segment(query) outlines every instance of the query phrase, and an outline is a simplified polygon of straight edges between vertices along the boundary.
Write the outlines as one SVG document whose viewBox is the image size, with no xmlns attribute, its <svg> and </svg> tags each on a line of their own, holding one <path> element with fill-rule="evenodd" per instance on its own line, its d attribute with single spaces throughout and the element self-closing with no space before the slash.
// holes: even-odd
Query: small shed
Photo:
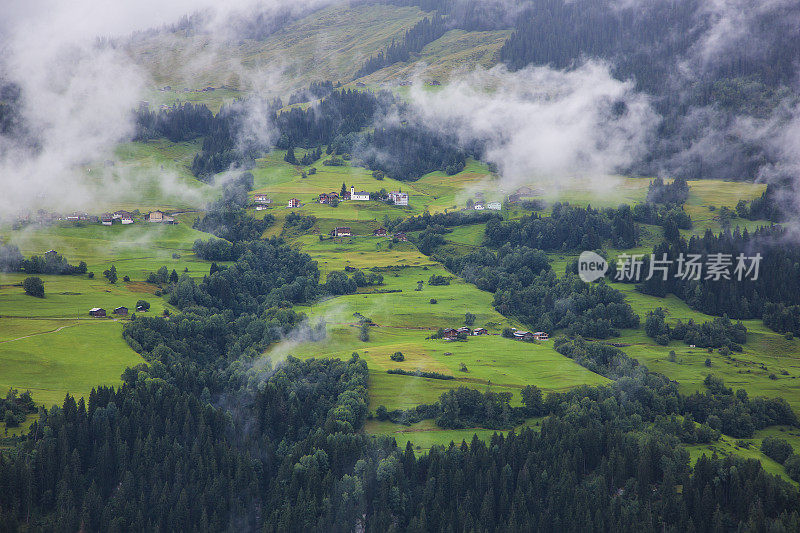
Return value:
<svg viewBox="0 0 800 533">
<path fill-rule="evenodd" d="M 128 308 L 124 306 L 120 306 L 120 307 L 115 308 L 113 312 L 114 314 L 124 316 L 128 315 Z"/>
<path fill-rule="evenodd" d="M 484 328 L 475 328 L 472 332 L 472 334 L 473 336 L 484 335 L 488 334 L 488 331 Z"/>
<path fill-rule="evenodd" d="M 106 313 L 105 309 L 97 307 L 96 308 L 92 308 L 89 312 L 90 316 L 95 317 L 105 317 Z"/>
</svg>

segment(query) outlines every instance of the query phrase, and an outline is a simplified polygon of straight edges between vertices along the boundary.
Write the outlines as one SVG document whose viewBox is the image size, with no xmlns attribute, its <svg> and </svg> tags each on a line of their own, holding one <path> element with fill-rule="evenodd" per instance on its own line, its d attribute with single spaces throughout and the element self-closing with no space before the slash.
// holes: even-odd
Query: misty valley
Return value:
<svg viewBox="0 0 800 533">
<path fill-rule="evenodd" d="M 0 7 L 0 398 L 0 531 L 192 531 L 493 532 L 539 531 L 800 532 L 800 247 L 797 212 L 800 196 L 800 4 L 786 0 L 382 0 L 291 2 L 276 0 L 199 1 L 162 3 L 77 1 L 62 5 L 35 3 Z"/>
</svg>

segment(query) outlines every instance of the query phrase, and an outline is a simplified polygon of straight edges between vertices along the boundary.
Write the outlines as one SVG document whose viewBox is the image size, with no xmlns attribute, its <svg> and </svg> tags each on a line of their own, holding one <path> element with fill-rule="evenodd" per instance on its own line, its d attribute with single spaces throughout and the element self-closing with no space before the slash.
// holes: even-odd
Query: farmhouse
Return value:
<svg viewBox="0 0 800 533">
<path fill-rule="evenodd" d="M 482 203 L 476 202 L 473 207 L 474 210 L 484 210 L 485 208 L 484 204 Z"/>
<path fill-rule="evenodd" d="M 549 335 L 545 332 L 536 332 L 534 333 L 533 334 L 533 338 L 536 340 L 541 341 L 545 341 L 549 339 Z"/>
<path fill-rule="evenodd" d="M 471 330 L 469 327 L 463 326 L 455 330 L 458 332 L 457 333 L 461 334 L 470 335 L 471 334 Z"/>
<path fill-rule="evenodd" d="M 394 238 L 402 242 L 406 242 L 408 239 L 406 233 L 402 232 L 399 232 L 394 234 Z"/>
<path fill-rule="evenodd" d="M 149 213 L 145 216 L 145 220 L 149 222 L 158 223 L 164 223 L 171 224 L 175 222 L 173 217 L 170 216 L 159 210 L 157 210 Z"/>
<path fill-rule="evenodd" d="M 400 191 L 393 191 L 388 193 L 388 198 L 396 205 L 407 206 L 409 202 L 409 198 L 408 194 Z"/>
<path fill-rule="evenodd" d="M 97 307 L 96 308 L 92 308 L 89 312 L 90 316 L 97 317 L 105 317 L 106 313 L 105 309 Z"/>
<path fill-rule="evenodd" d="M 271 198 L 270 198 L 266 195 L 262 194 L 258 194 L 254 196 L 254 200 L 253 200 L 256 205 L 270 205 L 272 202 Z"/>
<path fill-rule="evenodd" d="M 490 210 L 494 210 L 498 211 L 501 210 L 502 206 L 500 202 L 490 202 L 486 204 L 486 208 Z"/>
<path fill-rule="evenodd" d="M 445 328 L 442 333 L 442 337 L 446 339 L 453 339 L 457 338 L 458 334 L 457 330 L 453 328 Z"/>
<path fill-rule="evenodd" d="M 124 306 L 120 306 L 120 307 L 115 308 L 113 312 L 114 314 L 124 316 L 128 314 L 128 308 Z"/>
<path fill-rule="evenodd" d="M 514 331 L 513 335 L 515 340 L 520 340 L 529 341 L 534 339 L 534 338 L 533 334 L 527 331 L 516 330 L 518 331 Z"/>
<path fill-rule="evenodd" d="M 350 199 L 356 201 L 369 201 L 370 197 L 369 193 L 365 191 L 355 191 L 355 187 L 351 186 L 350 195 Z"/>
<path fill-rule="evenodd" d="M 380 237 L 386 237 L 387 235 L 387 230 L 382 227 L 373 231 L 373 236 Z"/>
<path fill-rule="evenodd" d="M 350 236 L 352 235 L 351 228 L 349 227 L 336 227 L 331 231 L 331 235 L 334 237 L 341 237 Z"/>
<path fill-rule="evenodd" d="M 100 218 L 102 225 L 111 226 L 113 223 L 113 217 L 111 213 L 103 213 L 100 217 Z"/>
<path fill-rule="evenodd" d="M 484 335 L 488 334 L 488 331 L 484 328 L 477 328 L 472 331 L 472 335 L 475 336 Z"/>
<path fill-rule="evenodd" d="M 300 207 L 300 202 L 297 198 L 293 198 L 289 200 L 287 204 L 287 208 L 295 208 Z"/>
</svg>

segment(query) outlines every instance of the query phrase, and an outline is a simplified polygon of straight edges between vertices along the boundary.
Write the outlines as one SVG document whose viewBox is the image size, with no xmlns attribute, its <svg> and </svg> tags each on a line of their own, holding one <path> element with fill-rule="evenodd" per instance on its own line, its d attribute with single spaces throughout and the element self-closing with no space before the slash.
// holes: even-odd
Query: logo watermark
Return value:
<svg viewBox="0 0 800 533">
<path fill-rule="evenodd" d="M 645 262 L 645 254 L 621 254 L 617 257 L 616 270 L 613 279 L 617 281 L 637 282 L 650 280 L 654 278 L 665 281 L 669 278 L 691 281 L 708 280 L 712 281 L 729 280 L 746 281 L 756 281 L 759 276 L 762 257 L 760 253 L 750 256 L 741 253 L 737 255 L 721 253 L 701 254 L 687 254 L 681 253 L 675 258 L 669 258 L 663 253 L 660 258 L 651 253 Z M 608 270 L 608 262 L 598 254 L 590 251 L 583 251 L 578 260 L 578 274 L 583 281 L 592 282 L 603 277 Z"/>
<path fill-rule="evenodd" d="M 602 256 L 592 251 L 585 251 L 580 254 L 578 261 L 578 275 L 585 282 L 590 283 L 604 276 L 608 270 L 608 263 Z"/>
</svg>

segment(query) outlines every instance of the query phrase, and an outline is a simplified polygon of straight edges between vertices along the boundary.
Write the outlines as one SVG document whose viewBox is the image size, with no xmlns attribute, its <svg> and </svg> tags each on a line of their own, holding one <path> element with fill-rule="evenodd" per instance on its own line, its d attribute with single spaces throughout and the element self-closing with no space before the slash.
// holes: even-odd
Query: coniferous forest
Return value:
<svg viewBox="0 0 800 533">
<path fill-rule="evenodd" d="M 131 54 L 153 63 L 146 101 L 122 108 L 128 127 L 109 128 L 113 96 L 101 91 L 81 122 L 87 155 L 47 145 L 68 139 L 53 123 L 70 122 L 72 93 L 93 94 L 93 83 L 50 68 L 27 91 L 3 77 L 14 51 L 0 34 L 0 173 L 17 169 L 6 193 L 31 185 L 45 199 L 47 184 L 79 183 L 58 201 L 58 214 L 31 203 L 12 225 L 0 211 L 0 325 L 0 361 L 0 384 L 10 375 L 89 373 L 90 385 L 59 389 L 59 403 L 45 408 L 47 386 L 0 389 L 0 533 L 11 532 L 523 532 L 800 533 L 800 448 L 800 420 L 795 399 L 800 329 L 800 261 L 796 217 L 800 3 L 783 0 L 704 2 L 700 0 L 357 0 L 346 9 L 376 9 L 356 16 L 327 2 L 276 5 L 264 12 L 233 9 L 218 20 L 202 11 L 173 24 L 68 50 L 79 72 L 102 55 L 101 71 Z M 601 64 L 621 93 L 634 92 L 653 110 L 652 132 L 614 149 L 616 132 L 553 142 L 556 159 L 581 160 L 642 144 L 642 154 L 613 170 L 618 188 L 603 194 L 608 168 L 549 176 L 548 191 L 524 158 L 495 161 L 518 132 L 427 114 L 424 105 L 461 106 L 434 96 L 468 94 L 469 86 L 440 87 L 459 61 L 498 78 L 551 69 L 561 76 L 590 62 Z M 190 88 L 187 74 L 147 48 L 163 37 L 191 67 L 222 64 L 223 54 L 241 54 L 240 70 Z M 736 258 L 758 254 L 757 276 L 687 276 L 682 269 L 686 257 Z M 239 76 L 278 49 L 285 43 L 285 92 L 251 90 L 267 76 Z M 709 45 L 723 4 L 740 15 L 726 31 L 745 18 L 752 32 L 724 51 Z M 624 279 L 612 256 L 641 256 L 641 273 L 666 261 L 664 275 Z M 546 94 L 531 84 L 518 96 L 533 118 L 569 87 Z M 67 337 L 68 363 L 55 334 L 88 326 L 116 335 L 99 349 L 90 335 Z M 587 281 L 581 274 L 582 251 L 608 261 L 602 278 Z M 624 117 L 630 110 L 624 102 L 603 96 L 602 111 Z M 69 220 L 81 201 L 108 212 Z M 514 93 L 499 86 L 476 90 L 475 101 Z M 78 358 L 115 369 L 112 378 L 73 363 Z M 154 180 L 125 181 L 150 163 Z M 50 98 L 65 115 L 42 118 Z M 332 20 L 341 26 L 320 39 L 317 30 Z M 188 61 L 213 48 L 214 61 Z M 336 66 L 332 48 L 353 64 Z M 394 8 L 397 21 L 378 20 Z M 414 70 L 431 58 L 432 71 Z"/>
</svg>

